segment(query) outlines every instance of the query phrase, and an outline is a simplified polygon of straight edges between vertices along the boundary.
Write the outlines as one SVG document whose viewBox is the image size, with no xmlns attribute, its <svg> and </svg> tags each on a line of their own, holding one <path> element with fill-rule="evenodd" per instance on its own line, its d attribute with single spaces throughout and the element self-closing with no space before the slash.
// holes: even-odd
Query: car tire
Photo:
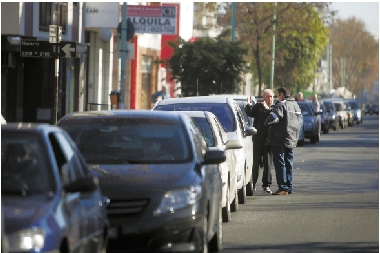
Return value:
<svg viewBox="0 0 380 253">
<path fill-rule="evenodd" d="M 242 188 L 238 190 L 238 200 L 239 204 L 245 204 L 246 202 L 246 186 L 245 181 L 244 179 L 243 186 Z M 245 175 L 244 176 L 245 178 Z"/>
<path fill-rule="evenodd" d="M 208 248 L 209 252 L 221 252 L 223 248 L 222 244 L 223 242 L 223 229 L 222 225 L 223 221 L 222 217 L 221 210 L 219 211 L 217 227 L 216 231 L 208 245 Z"/>
<path fill-rule="evenodd" d="M 222 208 L 222 218 L 223 222 L 227 222 L 231 221 L 231 213 L 230 196 L 230 189 L 229 185 L 227 189 L 226 200 L 226 206 Z"/>
<path fill-rule="evenodd" d="M 252 176 L 251 175 L 250 180 L 246 186 L 246 196 L 253 196 L 254 193 L 254 189 Z"/>
<path fill-rule="evenodd" d="M 303 147 L 304 145 L 304 139 L 302 140 L 298 140 L 297 145 L 297 147 Z"/>
<path fill-rule="evenodd" d="M 320 132 L 318 129 L 318 132 L 315 137 L 317 143 L 318 142 L 320 141 Z"/>
<path fill-rule="evenodd" d="M 314 144 L 316 143 L 316 137 L 314 136 L 312 137 L 310 137 L 310 142 Z"/>
<path fill-rule="evenodd" d="M 238 193 L 236 192 L 238 192 L 236 189 L 235 193 L 235 197 L 233 201 L 230 206 L 231 208 L 231 212 L 236 212 L 238 210 L 239 204 L 238 197 Z"/>
</svg>

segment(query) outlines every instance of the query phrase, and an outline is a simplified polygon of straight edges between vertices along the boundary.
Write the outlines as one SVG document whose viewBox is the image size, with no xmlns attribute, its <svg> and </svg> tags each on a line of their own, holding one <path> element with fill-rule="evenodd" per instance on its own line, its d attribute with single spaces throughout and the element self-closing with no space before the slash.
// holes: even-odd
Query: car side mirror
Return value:
<svg viewBox="0 0 380 253">
<path fill-rule="evenodd" d="M 205 156 L 204 155 L 204 160 L 203 164 L 218 164 L 223 163 L 226 159 L 226 154 L 224 150 L 221 150 L 218 149 L 214 150 L 207 150 Z"/>
<path fill-rule="evenodd" d="M 252 136 L 257 134 L 257 131 L 255 127 L 251 126 L 247 126 L 245 131 L 245 135 L 248 136 Z"/>
<path fill-rule="evenodd" d="M 243 148 L 243 144 L 241 140 L 228 140 L 226 144 L 226 150 L 233 149 L 238 149 Z"/>
<path fill-rule="evenodd" d="M 64 186 L 64 190 L 67 192 L 65 193 L 85 192 L 89 192 L 94 191 L 99 188 L 99 181 L 97 177 L 91 176 L 87 176 L 82 178 L 81 178 L 72 183 L 68 184 Z"/>
</svg>

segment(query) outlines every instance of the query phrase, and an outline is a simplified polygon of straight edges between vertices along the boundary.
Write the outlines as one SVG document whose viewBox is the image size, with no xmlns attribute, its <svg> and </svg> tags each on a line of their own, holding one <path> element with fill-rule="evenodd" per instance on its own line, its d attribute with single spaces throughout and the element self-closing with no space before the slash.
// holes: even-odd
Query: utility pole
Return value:
<svg viewBox="0 0 380 253">
<path fill-rule="evenodd" d="M 120 85 L 120 89 L 119 108 L 121 109 L 125 109 L 124 100 L 125 95 L 126 71 L 126 64 L 127 44 L 126 40 L 127 32 L 127 5 L 125 1 L 123 4 L 122 16 L 121 27 L 121 68 Z"/>
<path fill-rule="evenodd" d="M 234 42 L 235 34 L 235 25 L 236 9 L 236 2 L 232 2 L 232 16 L 231 31 L 232 29 L 231 34 L 231 41 Z"/>
<path fill-rule="evenodd" d="M 277 3 L 275 1 L 274 4 L 273 9 L 274 13 L 273 18 L 273 22 L 272 29 L 273 27 L 272 44 L 272 64 L 271 68 L 270 83 L 270 89 L 274 90 L 273 89 L 274 73 L 275 67 L 274 63 L 275 59 L 275 40 L 276 18 L 276 7 Z"/>
</svg>

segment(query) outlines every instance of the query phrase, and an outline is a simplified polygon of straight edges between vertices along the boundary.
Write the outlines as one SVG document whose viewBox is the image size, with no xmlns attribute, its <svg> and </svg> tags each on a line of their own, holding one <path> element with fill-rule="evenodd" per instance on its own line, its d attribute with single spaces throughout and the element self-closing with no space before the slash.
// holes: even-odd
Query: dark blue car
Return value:
<svg viewBox="0 0 380 253">
<path fill-rule="evenodd" d="M 94 252 L 99 253 L 105 250 L 107 243 L 107 236 L 108 222 L 101 192 L 98 183 L 98 179 L 90 174 L 85 161 L 80 154 L 76 146 L 67 133 L 58 127 L 46 124 L 20 123 L 9 123 L 1 127 L 1 193 L 3 222 L 2 227 L 9 243 L 9 252 Z"/>
</svg>

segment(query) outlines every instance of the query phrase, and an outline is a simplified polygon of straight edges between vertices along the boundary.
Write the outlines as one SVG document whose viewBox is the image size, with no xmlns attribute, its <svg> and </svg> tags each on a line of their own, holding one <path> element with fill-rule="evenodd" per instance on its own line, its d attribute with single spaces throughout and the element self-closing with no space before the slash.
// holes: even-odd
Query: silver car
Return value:
<svg viewBox="0 0 380 253">
<path fill-rule="evenodd" d="M 246 196 L 252 196 L 254 189 L 252 178 L 252 166 L 253 162 L 252 151 L 253 145 L 251 136 L 257 133 L 255 128 L 246 124 L 243 114 L 239 106 L 232 97 L 219 95 L 221 96 L 202 96 L 194 97 L 174 98 L 162 100 L 158 102 L 154 105 L 152 110 L 177 111 L 209 111 L 215 114 L 226 132 L 229 140 L 239 140 L 243 142 L 243 148 L 234 150 L 237 157 L 235 165 L 237 172 L 237 183 L 239 204 L 244 204 L 246 201 Z"/>
<path fill-rule="evenodd" d="M 220 149 L 226 151 L 226 161 L 220 164 L 219 165 L 219 170 L 222 177 L 222 212 L 223 222 L 229 222 L 231 219 L 231 211 L 237 211 L 238 203 L 236 179 L 237 175 L 235 165 L 237 158 L 233 149 L 239 149 L 243 147 L 243 143 L 239 140 L 229 140 L 226 133 L 217 118 L 212 112 L 204 111 L 181 111 L 191 117 L 196 125 L 202 133 L 208 148 L 209 149 Z"/>
</svg>

